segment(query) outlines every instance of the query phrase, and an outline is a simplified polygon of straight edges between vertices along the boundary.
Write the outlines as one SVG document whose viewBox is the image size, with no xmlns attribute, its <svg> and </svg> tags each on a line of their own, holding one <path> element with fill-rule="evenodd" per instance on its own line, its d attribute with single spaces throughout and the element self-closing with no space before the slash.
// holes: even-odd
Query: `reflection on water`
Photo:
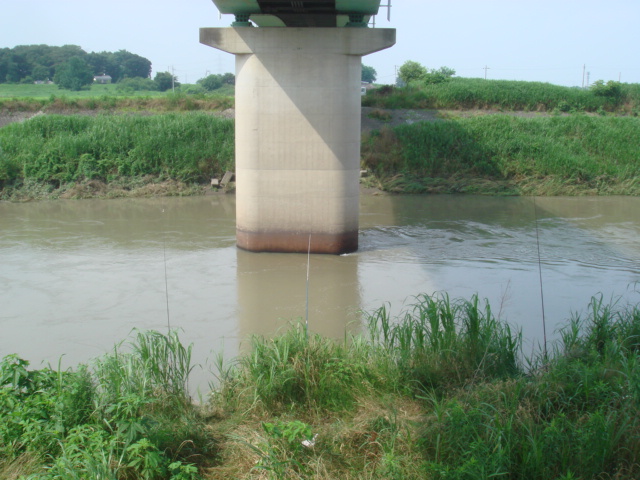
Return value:
<svg viewBox="0 0 640 480">
<path fill-rule="evenodd" d="M 37 365 L 43 360 L 55 364 L 63 353 L 65 366 L 96 357 L 127 336 L 132 328 L 164 330 L 169 325 L 183 329 L 182 339 L 194 343 L 194 357 L 200 362 L 222 348 L 226 357 L 236 356 L 250 333 L 269 334 L 292 321 L 304 321 L 308 311 L 309 330 L 338 338 L 360 328 L 358 310 L 370 311 L 389 301 L 395 313 L 416 294 L 446 291 L 454 298 L 474 295 L 489 299 L 496 315 L 521 327 L 529 347 L 543 337 L 538 256 L 538 237 L 548 335 L 574 311 L 585 309 L 592 295 L 600 292 L 607 298 L 621 294 L 625 300 L 638 301 L 635 283 L 640 280 L 640 199 L 623 197 L 589 198 L 507 198 L 456 196 L 366 196 L 361 199 L 360 252 L 340 256 L 304 255 L 258 254 L 235 249 L 235 197 L 222 195 L 211 197 L 40 202 L 28 204 L 0 204 L 0 325 L 3 330 L 0 355 L 16 352 Z M 307 308 L 307 265 L 309 273 Z"/>
</svg>

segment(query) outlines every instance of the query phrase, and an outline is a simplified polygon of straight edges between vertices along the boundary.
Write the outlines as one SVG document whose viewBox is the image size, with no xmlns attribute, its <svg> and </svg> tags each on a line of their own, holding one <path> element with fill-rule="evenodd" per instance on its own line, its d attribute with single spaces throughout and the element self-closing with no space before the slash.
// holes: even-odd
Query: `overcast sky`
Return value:
<svg viewBox="0 0 640 480">
<path fill-rule="evenodd" d="M 386 20 L 386 9 L 381 9 L 375 26 L 397 29 L 397 44 L 388 50 L 365 57 L 363 62 L 376 68 L 379 83 L 394 83 L 396 68 L 407 60 L 414 60 L 430 68 L 448 66 L 455 69 L 459 76 L 522 80 L 551 82 L 559 85 L 580 86 L 583 80 L 583 65 L 590 74 L 590 80 L 618 80 L 640 84 L 640 0 L 392 0 L 391 22 Z M 192 83 L 209 73 L 234 72 L 233 56 L 199 44 L 199 27 L 227 27 L 234 18 L 225 14 L 221 19 L 212 0 L 0 0 L 0 47 L 35 44 L 55 45 L 74 44 L 89 52 L 126 50 L 147 58 L 152 62 L 153 74 L 173 69 L 182 83 Z"/>
</svg>

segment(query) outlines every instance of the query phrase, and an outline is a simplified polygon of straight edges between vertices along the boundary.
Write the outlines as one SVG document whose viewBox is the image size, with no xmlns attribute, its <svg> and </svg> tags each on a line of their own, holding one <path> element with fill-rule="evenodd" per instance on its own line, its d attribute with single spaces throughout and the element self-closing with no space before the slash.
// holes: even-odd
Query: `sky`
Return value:
<svg viewBox="0 0 640 480">
<path fill-rule="evenodd" d="M 550 82 L 558 85 L 578 86 L 598 80 L 640 83 L 640 0 L 392 0 L 391 21 L 387 21 L 386 8 L 382 8 L 376 20 L 376 28 L 396 28 L 398 41 L 394 47 L 363 58 L 363 63 L 376 69 L 379 83 L 394 83 L 397 68 L 408 60 L 416 61 L 428 68 L 451 67 L 462 77 Z M 199 44 L 199 27 L 228 27 L 234 16 L 220 14 L 211 0 L 0 0 L 0 47 L 37 44 L 60 46 L 67 44 L 78 45 L 88 52 L 127 50 L 151 60 L 153 72 L 173 71 L 181 83 L 194 83 L 208 74 L 234 72 L 233 56 Z"/>
</svg>

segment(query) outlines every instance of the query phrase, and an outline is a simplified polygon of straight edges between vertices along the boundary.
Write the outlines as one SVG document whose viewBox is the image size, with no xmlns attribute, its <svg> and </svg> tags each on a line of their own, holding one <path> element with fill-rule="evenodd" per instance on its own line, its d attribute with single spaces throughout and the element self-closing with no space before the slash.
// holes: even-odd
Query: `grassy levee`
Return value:
<svg viewBox="0 0 640 480">
<path fill-rule="evenodd" d="M 621 84 L 621 94 L 616 97 L 599 96 L 592 90 L 561 86 L 539 82 L 473 79 L 469 78 L 454 78 L 449 81 L 431 85 L 413 84 L 405 88 L 384 87 L 372 91 L 363 98 L 363 105 L 382 108 L 463 109 L 484 109 L 551 112 L 555 110 L 566 112 L 572 111 L 585 112 L 607 111 L 633 114 L 637 116 L 640 112 L 640 84 Z"/>
<path fill-rule="evenodd" d="M 363 165 L 373 173 L 377 186 L 390 191 L 416 193 L 433 192 L 555 195 L 560 194 L 640 194 L 640 118 L 579 115 L 524 118 L 506 115 L 489 115 L 407 125 L 375 131 L 364 137 L 362 151 Z"/>
<path fill-rule="evenodd" d="M 136 332 L 127 344 L 117 345 L 111 353 L 75 370 L 30 369 L 27 361 L 10 355 L 0 361 L 0 477 L 9 479 L 26 478 L 37 480 L 102 478 L 187 480 L 232 478 L 315 479 L 427 478 L 440 479 L 519 479 L 639 478 L 640 464 L 640 305 L 605 304 L 600 297 L 594 297 L 584 317 L 573 316 L 560 331 L 559 340 L 544 351 L 524 357 L 519 333 L 494 316 L 489 305 L 477 299 L 451 301 L 446 295 L 420 295 L 405 311 L 392 318 L 385 307 L 370 313 L 364 333 L 337 341 L 306 333 L 298 326 L 274 338 L 254 337 L 250 352 L 227 364 L 217 363 L 218 381 L 207 404 L 193 405 L 188 392 L 188 374 L 193 368 L 190 347 L 182 346 L 177 333 Z"/>
<path fill-rule="evenodd" d="M 455 78 L 448 82 L 402 88 L 384 87 L 364 97 L 363 104 L 387 108 L 422 108 L 447 109 L 445 119 L 373 131 L 362 138 L 362 166 L 374 174 L 366 183 L 392 193 L 462 193 L 515 195 L 640 194 L 640 117 L 640 84 L 622 84 L 616 97 L 599 96 L 594 91 L 538 83 Z M 233 123 L 210 115 L 233 106 L 232 97 L 220 95 L 164 94 L 158 97 L 114 94 L 116 86 L 110 85 L 103 96 L 85 96 L 88 92 L 65 96 L 0 98 L 0 112 L 45 112 L 27 121 L 0 128 L 0 198 L 15 200 L 41 198 L 199 193 L 206 179 L 234 168 Z M 503 111 L 495 115 L 456 113 L 456 109 L 490 109 Z M 513 110 L 543 112 L 531 118 Z M 146 190 L 145 186 L 164 182 L 175 184 Z M 383 110 L 378 113 L 383 122 L 392 116 Z M 15 89 L 53 87 L 16 85 Z"/>
<path fill-rule="evenodd" d="M 233 169 L 234 155 L 233 121 L 202 113 L 177 114 L 172 113 L 152 116 L 118 115 L 81 116 L 77 115 L 47 115 L 35 117 L 26 122 L 11 124 L 0 130 L 0 184 L 5 186 L 5 195 L 10 195 L 13 187 L 31 183 L 49 185 L 49 190 L 78 182 L 93 180 L 115 183 L 147 176 L 156 179 L 170 179 L 182 182 L 202 182 L 214 175 Z"/>
</svg>

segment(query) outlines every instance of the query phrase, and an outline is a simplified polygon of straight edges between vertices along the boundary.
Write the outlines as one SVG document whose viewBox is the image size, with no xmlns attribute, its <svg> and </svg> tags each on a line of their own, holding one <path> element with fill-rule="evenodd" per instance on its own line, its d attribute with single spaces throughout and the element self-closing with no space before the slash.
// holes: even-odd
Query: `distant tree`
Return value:
<svg viewBox="0 0 640 480">
<path fill-rule="evenodd" d="M 49 68 L 42 65 L 35 65 L 32 70 L 32 74 L 31 75 L 34 80 L 39 81 L 44 81 L 51 78 L 51 73 Z"/>
<path fill-rule="evenodd" d="M 73 57 L 83 58 L 91 68 L 93 75 L 109 74 L 114 82 L 123 78 L 150 78 L 151 62 L 147 59 L 138 55 L 122 50 L 114 53 L 110 52 L 88 53 L 76 45 L 65 45 L 61 47 L 44 45 L 21 45 L 11 48 L 0 48 L 0 83 L 9 82 L 20 82 L 36 80 L 53 77 L 59 68 L 63 67 Z M 49 74 L 43 77 L 44 71 L 41 67 L 48 69 Z"/>
<path fill-rule="evenodd" d="M 377 77 L 377 73 L 375 69 L 373 67 L 365 65 L 362 65 L 362 68 L 361 81 L 369 83 L 372 83 L 376 81 Z"/>
<path fill-rule="evenodd" d="M 207 91 L 212 91 L 216 90 L 220 88 L 224 85 L 235 85 L 235 75 L 231 73 L 226 73 L 221 75 L 219 74 L 212 74 L 202 78 L 195 82 L 200 86 Z"/>
<path fill-rule="evenodd" d="M 54 77 L 54 81 L 58 86 L 59 88 L 78 91 L 89 85 L 91 85 L 93 81 L 93 72 L 87 63 L 80 57 L 71 57 L 65 64 L 58 68 Z"/>
<path fill-rule="evenodd" d="M 223 74 L 222 76 L 222 80 L 223 84 L 234 85 L 235 85 L 235 75 L 232 73 L 226 72 L 228 73 Z"/>
<path fill-rule="evenodd" d="M 619 82 L 611 80 L 605 83 L 603 80 L 597 80 L 591 85 L 590 90 L 597 96 L 603 97 L 617 101 L 621 99 L 622 93 L 622 84 Z"/>
<path fill-rule="evenodd" d="M 149 78 L 151 74 L 151 63 L 149 60 L 138 55 L 133 54 L 123 63 L 124 78 L 132 78 L 136 77 L 143 78 Z"/>
<path fill-rule="evenodd" d="M 158 86 L 156 82 L 149 78 L 133 77 L 135 78 L 126 78 L 121 80 L 117 85 L 117 90 L 126 92 L 128 91 L 132 92 L 137 91 L 154 91 L 158 90 Z"/>
<path fill-rule="evenodd" d="M 449 80 L 456 73 L 454 69 L 444 66 L 437 69 L 430 69 L 427 74 L 423 78 L 425 84 L 436 84 L 445 82 Z"/>
<path fill-rule="evenodd" d="M 424 79 L 428 72 L 426 68 L 419 63 L 414 61 L 409 60 L 404 63 L 399 69 L 398 74 L 399 79 L 403 81 L 406 85 L 413 81 L 420 80 Z"/>
<path fill-rule="evenodd" d="M 112 77 L 112 82 L 116 82 L 120 77 L 122 73 L 118 65 L 115 61 L 113 53 L 107 52 L 90 52 L 85 58 L 87 62 L 92 68 L 94 75 L 108 75 Z"/>
<path fill-rule="evenodd" d="M 212 74 L 198 80 L 199 81 L 195 82 L 207 91 L 213 91 L 219 89 L 223 84 L 223 80 L 221 75 Z"/>
<path fill-rule="evenodd" d="M 145 78 L 149 78 L 151 74 L 151 63 L 148 59 L 124 50 L 120 50 L 110 55 L 110 61 L 117 67 L 118 71 L 113 73 L 107 72 L 116 81 L 118 81 L 122 78 L 132 78 L 136 77 Z"/>
<path fill-rule="evenodd" d="M 172 74 L 168 72 L 158 72 L 155 76 L 153 81 L 156 83 L 158 90 L 163 92 L 168 90 L 172 88 L 172 86 L 177 87 L 180 85 L 176 77 L 172 76 Z"/>
<path fill-rule="evenodd" d="M 5 56 L 5 67 L 6 71 L 4 81 L 11 83 L 16 83 L 20 82 L 22 78 L 27 76 L 32 72 L 24 55 L 11 52 Z"/>
</svg>

